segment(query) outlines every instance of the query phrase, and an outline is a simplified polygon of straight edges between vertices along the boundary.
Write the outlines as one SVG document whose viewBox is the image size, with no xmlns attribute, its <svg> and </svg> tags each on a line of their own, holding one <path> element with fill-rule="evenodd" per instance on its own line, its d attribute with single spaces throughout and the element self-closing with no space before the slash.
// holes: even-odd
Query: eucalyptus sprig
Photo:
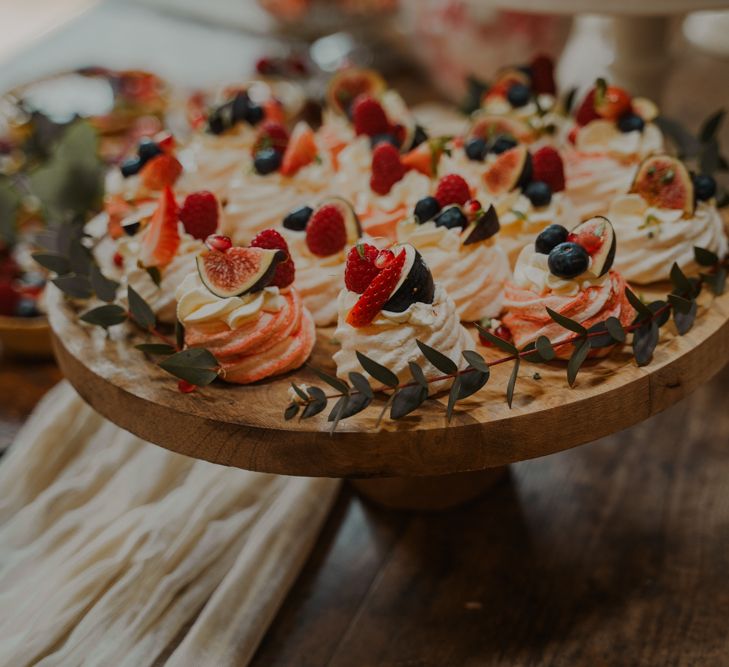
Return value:
<svg viewBox="0 0 729 667">
<path fill-rule="evenodd" d="M 685 335 L 693 326 L 697 312 L 697 298 L 705 285 L 717 296 L 725 291 L 729 262 L 708 250 L 696 247 L 694 253 L 696 262 L 705 269 L 697 278 L 688 278 L 676 263 L 670 273 L 673 289 L 664 299 L 644 303 L 631 289 L 626 289 L 626 295 L 635 312 L 632 322 L 625 326 L 614 316 L 588 327 L 547 307 L 547 312 L 553 321 L 572 334 L 556 342 L 543 335 L 520 350 L 477 324 L 481 337 L 508 355 L 490 362 L 474 350 L 464 350 L 461 364 L 421 341 L 416 341 L 423 357 L 442 374 L 427 377 L 421 366 L 413 362 L 408 363 L 411 380 L 402 383 L 395 373 L 375 360 L 358 351 L 356 355 L 363 370 L 380 385 L 374 387 L 362 372 L 350 372 L 347 380 L 329 374 L 319 369 L 310 367 L 313 372 L 336 392 L 331 394 L 316 386 L 302 387 L 292 382 L 293 397 L 284 410 L 284 419 L 310 418 L 325 410 L 330 400 L 337 400 L 328 417 L 333 433 L 340 421 L 364 411 L 379 394 L 385 401 L 377 420 L 377 426 L 389 409 L 390 420 L 401 419 L 421 407 L 429 397 L 429 386 L 436 383 L 450 382 L 445 418 L 450 422 L 457 403 L 479 391 L 489 381 L 491 367 L 513 361 L 513 367 L 506 388 L 506 400 L 511 409 L 521 362 L 546 363 L 553 361 L 564 347 L 572 346 L 566 369 L 568 385 L 574 387 L 579 372 L 591 351 L 627 342 L 628 334 L 632 334 L 632 352 L 638 366 L 649 364 L 659 340 L 659 331 L 672 317 L 678 334 Z"/>
</svg>

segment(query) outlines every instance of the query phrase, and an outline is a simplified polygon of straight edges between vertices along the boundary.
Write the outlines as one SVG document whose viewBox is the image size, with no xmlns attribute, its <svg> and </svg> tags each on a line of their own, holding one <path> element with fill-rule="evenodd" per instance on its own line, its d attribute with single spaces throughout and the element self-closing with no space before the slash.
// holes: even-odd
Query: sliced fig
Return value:
<svg viewBox="0 0 729 667">
<path fill-rule="evenodd" d="M 469 245 L 484 241 L 492 237 L 500 231 L 500 224 L 497 212 L 493 205 L 490 205 L 488 209 L 472 222 L 464 231 L 462 245 Z"/>
<path fill-rule="evenodd" d="M 348 113 L 350 105 L 358 95 L 365 93 L 378 97 L 386 88 L 386 84 L 380 75 L 372 69 L 348 68 L 340 71 L 333 76 L 329 83 L 327 91 L 327 103 L 334 110 L 344 115 Z"/>
<path fill-rule="evenodd" d="M 259 291 L 268 285 L 273 278 L 277 265 L 288 258 L 284 251 L 258 248 L 231 247 L 227 252 L 213 249 L 204 251 L 196 258 L 199 275 L 203 283 L 211 293 L 223 299 Z"/>
<path fill-rule="evenodd" d="M 351 203 L 347 200 L 337 196 L 328 198 L 320 203 L 319 208 L 328 205 L 336 206 L 341 213 L 344 221 L 347 238 L 347 246 L 355 245 L 362 235 L 362 230 L 360 221 Z"/>
<path fill-rule="evenodd" d="M 617 246 L 616 236 L 612 225 L 608 219 L 602 216 L 596 216 L 581 223 L 570 232 L 567 238 L 568 242 L 577 243 L 587 252 L 591 260 L 590 265 L 586 272 L 598 278 L 607 273 L 613 265 Z"/>
<path fill-rule="evenodd" d="M 532 170 L 531 156 L 526 146 L 521 145 L 501 153 L 484 173 L 483 178 L 484 184 L 491 195 L 500 195 L 526 185 L 531 178 Z"/>
<path fill-rule="evenodd" d="M 431 272 L 420 253 L 409 243 L 391 248 L 395 256 L 404 248 L 406 252 L 405 263 L 402 270 L 400 278 L 391 296 L 382 309 L 393 312 L 402 312 L 415 302 L 428 303 L 433 303 L 435 287 Z"/>
<path fill-rule="evenodd" d="M 476 113 L 473 117 L 473 122 L 467 134 L 467 139 L 476 138 L 476 137 L 490 140 L 498 136 L 507 136 L 512 137 L 517 141 L 521 143 L 527 143 L 533 141 L 536 137 L 536 132 L 529 124 L 522 120 L 494 114 Z"/>
<path fill-rule="evenodd" d="M 630 191 L 639 194 L 651 205 L 659 208 L 683 210 L 685 214 L 690 216 L 693 212 L 695 203 L 693 182 L 688 171 L 682 162 L 677 159 L 667 155 L 656 155 L 648 158 L 641 163 Z"/>
</svg>

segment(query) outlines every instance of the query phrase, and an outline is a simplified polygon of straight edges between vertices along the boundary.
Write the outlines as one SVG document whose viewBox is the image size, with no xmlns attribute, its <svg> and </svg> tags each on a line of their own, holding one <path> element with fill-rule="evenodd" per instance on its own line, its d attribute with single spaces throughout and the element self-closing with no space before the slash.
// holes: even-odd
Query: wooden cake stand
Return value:
<svg viewBox="0 0 729 667">
<path fill-rule="evenodd" d="M 102 329 L 79 323 L 77 307 L 66 301 L 56 288 L 49 287 L 48 308 L 57 359 L 67 379 L 93 408 L 117 425 L 149 441 L 185 455 L 239 468 L 289 475 L 351 478 L 362 493 L 387 506 L 438 509 L 471 500 L 490 485 L 507 464 L 557 452 L 598 439 L 636 423 L 670 406 L 716 374 L 729 359 L 729 292 L 717 298 L 704 294 L 694 328 L 681 338 L 670 323 L 663 327 L 652 364 L 639 368 L 627 349 L 615 349 L 607 359 L 586 362 L 573 389 L 568 388 L 564 363 L 540 364 L 522 363 L 512 409 L 505 402 L 505 390 L 512 364 L 493 366 L 491 378 L 483 390 L 458 404 L 450 425 L 446 424 L 445 396 L 427 402 L 416 412 L 398 421 L 383 420 L 379 430 L 374 426 L 379 411 L 375 405 L 339 424 L 336 434 L 329 435 L 328 409 L 312 419 L 284 421 L 283 412 L 289 401 L 290 382 L 324 385 L 309 369 L 249 386 L 226 385 L 218 382 L 190 394 L 179 393 L 176 381 L 132 346 L 143 339 L 127 325 L 113 327 L 108 337 Z M 333 373 L 331 330 L 321 331 L 311 364 Z M 478 348 L 487 358 L 504 354 Z"/>
</svg>

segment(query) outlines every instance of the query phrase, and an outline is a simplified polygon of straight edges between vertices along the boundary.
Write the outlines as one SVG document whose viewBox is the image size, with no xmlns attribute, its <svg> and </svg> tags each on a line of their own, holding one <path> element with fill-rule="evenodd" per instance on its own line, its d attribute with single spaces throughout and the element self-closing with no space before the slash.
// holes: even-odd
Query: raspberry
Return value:
<svg viewBox="0 0 729 667">
<path fill-rule="evenodd" d="M 545 146 L 536 151 L 532 156 L 533 180 L 545 182 L 554 193 L 565 189 L 565 179 L 563 161 L 557 150 L 549 146 Z"/>
<path fill-rule="evenodd" d="M 20 298 L 20 294 L 13 284 L 9 280 L 0 282 L 0 315 L 7 316 L 11 316 L 15 315 L 15 311 Z"/>
<path fill-rule="evenodd" d="M 406 169 L 401 161 L 399 151 L 390 143 L 384 142 L 377 145 L 373 151 L 372 160 L 372 174 L 370 180 L 370 186 L 372 190 L 378 194 L 383 195 L 389 193 L 393 185 L 404 177 Z"/>
<path fill-rule="evenodd" d="M 218 204 L 215 195 L 208 191 L 199 191 L 187 196 L 180 211 L 179 216 L 187 233 L 197 239 L 204 240 L 210 235 L 215 233 L 217 229 L 219 218 Z"/>
<path fill-rule="evenodd" d="M 370 324 L 391 296 L 399 281 L 406 258 L 406 253 L 404 248 L 396 258 L 392 261 L 375 277 L 347 315 L 347 323 L 354 327 L 361 327 Z"/>
<path fill-rule="evenodd" d="M 183 170 L 181 163 L 174 156 L 164 153 L 148 160 L 142 168 L 140 172 L 141 183 L 149 190 L 161 190 L 166 186 L 171 186 L 177 181 Z"/>
<path fill-rule="evenodd" d="M 185 380 L 178 380 L 178 389 L 181 393 L 185 393 L 185 394 L 194 392 L 197 386 Z"/>
<path fill-rule="evenodd" d="M 306 244 L 310 251 L 315 255 L 322 257 L 330 256 L 344 249 L 347 243 L 347 235 L 343 215 L 335 205 L 328 204 L 321 207 L 313 213 L 306 227 Z"/>
<path fill-rule="evenodd" d="M 124 265 L 124 259 L 120 252 L 115 252 L 113 256 L 113 261 L 114 265 L 118 268 L 122 268 Z"/>
<path fill-rule="evenodd" d="M 551 58 L 545 55 L 538 55 L 532 61 L 530 65 L 532 84 L 532 88 L 536 94 L 545 94 L 556 95 L 556 86 L 554 78 L 554 64 Z"/>
<path fill-rule="evenodd" d="M 286 260 L 278 264 L 273 278 L 269 284 L 278 287 L 282 289 L 289 286 L 294 282 L 295 274 L 295 268 L 294 263 L 291 257 L 287 243 L 283 236 L 277 231 L 273 229 L 266 229 L 257 234 L 250 243 L 251 247 L 255 247 L 276 250 L 281 250 L 287 253 L 288 257 Z"/>
<path fill-rule="evenodd" d="M 289 134 L 285 127 L 279 122 L 272 120 L 266 120 L 261 126 L 258 132 L 257 137 L 252 149 L 253 155 L 267 148 L 272 148 L 282 154 L 286 149 L 289 139 Z"/>
<path fill-rule="evenodd" d="M 382 106 L 378 101 L 369 95 L 365 94 L 361 94 L 354 101 L 351 108 L 352 118 L 356 134 L 359 135 L 363 134 L 372 137 L 381 134 L 385 134 L 389 132 L 390 128 L 390 124 Z"/>
<path fill-rule="evenodd" d="M 358 294 L 362 294 L 381 270 L 375 264 L 378 254 L 378 249 L 370 244 L 364 243 L 360 243 L 349 250 L 345 267 L 344 278 L 347 289 Z"/>
<path fill-rule="evenodd" d="M 439 182 L 434 196 L 442 208 L 451 204 L 455 204 L 462 206 L 471 198 L 470 189 L 466 181 L 460 175 L 454 174 L 449 174 L 442 177 Z"/>
</svg>

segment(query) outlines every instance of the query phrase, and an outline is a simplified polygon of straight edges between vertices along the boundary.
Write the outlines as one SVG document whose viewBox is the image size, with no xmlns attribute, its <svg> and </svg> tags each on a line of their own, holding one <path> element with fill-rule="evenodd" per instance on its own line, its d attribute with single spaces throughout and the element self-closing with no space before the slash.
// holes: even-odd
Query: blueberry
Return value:
<svg viewBox="0 0 729 667">
<path fill-rule="evenodd" d="M 499 135 L 493 142 L 490 147 L 489 151 L 496 154 L 500 154 L 517 146 L 517 141 L 513 138 L 509 136 L 505 135 Z"/>
<path fill-rule="evenodd" d="M 428 140 L 428 135 L 426 131 L 422 126 L 418 124 L 415 128 L 415 131 L 412 142 L 409 149 L 411 150 Z"/>
<path fill-rule="evenodd" d="M 487 144 L 485 139 L 478 137 L 468 140 L 465 146 L 465 152 L 468 158 L 473 161 L 483 161 L 487 152 Z"/>
<path fill-rule="evenodd" d="M 706 174 L 696 174 L 693 178 L 696 199 L 702 201 L 708 200 L 715 196 L 717 187 L 715 179 L 711 176 Z"/>
<path fill-rule="evenodd" d="M 39 313 L 35 299 L 27 297 L 22 297 L 17 303 L 15 310 L 15 315 L 19 317 L 34 317 L 40 314 Z"/>
<path fill-rule="evenodd" d="M 134 236 L 139 230 L 141 225 L 141 221 L 137 219 L 133 219 L 121 224 L 122 228 L 125 233 L 129 236 Z"/>
<path fill-rule="evenodd" d="M 28 271 L 23 274 L 21 278 L 23 284 L 29 287 L 37 288 L 42 287 L 46 284 L 46 280 L 45 275 L 41 273 L 36 271 Z"/>
<path fill-rule="evenodd" d="M 414 211 L 414 215 L 418 223 L 421 224 L 432 219 L 440 212 L 441 208 L 439 203 L 434 197 L 428 196 L 418 201 L 415 206 Z"/>
<path fill-rule="evenodd" d="M 524 84 L 515 83 L 507 90 L 507 99 L 512 107 L 523 107 L 528 103 L 531 97 L 531 90 Z"/>
<path fill-rule="evenodd" d="M 376 146 L 381 143 L 389 143 L 395 147 L 399 149 L 400 147 L 399 143 L 395 136 L 388 133 L 378 134 L 373 136 L 370 141 L 372 149 Z"/>
<path fill-rule="evenodd" d="M 590 261 L 588 253 L 581 245 L 571 242 L 563 242 L 554 247 L 549 253 L 548 262 L 549 269 L 552 274 L 560 278 L 570 279 L 580 275 L 588 269 Z"/>
<path fill-rule="evenodd" d="M 233 112 L 233 102 L 231 101 L 220 106 L 213 110 L 208 117 L 208 131 L 213 134 L 221 134 L 232 127 L 234 125 Z"/>
<path fill-rule="evenodd" d="M 257 105 L 250 105 L 245 120 L 251 125 L 256 125 L 262 121 L 265 115 L 264 111 L 262 107 Z"/>
<path fill-rule="evenodd" d="M 642 131 L 645 123 L 641 117 L 631 112 L 620 117 L 617 122 L 619 130 L 624 133 L 635 131 Z"/>
<path fill-rule="evenodd" d="M 306 227 L 308 222 L 313 212 L 313 208 L 305 206 L 290 212 L 283 220 L 283 227 L 290 230 L 297 231 L 303 231 Z"/>
<path fill-rule="evenodd" d="M 526 187 L 524 191 L 525 196 L 530 200 L 533 206 L 538 207 L 547 206 L 551 202 L 552 192 L 548 184 L 542 181 L 531 181 Z"/>
<path fill-rule="evenodd" d="M 137 157 L 126 159 L 121 165 L 120 168 L 123 177 L 127 178 L 138 173 L 141 169 L 144 163 Z"/>
<path fill-rule="evenodd" d="M 468 223 L 467 218 L 458 206 L 451 206 L 447 208 L 435 218 L 435 222 L 436 226 L 441 227 L 443 226 L 449 229 L 456 228 L 465 228 Z"/>
<path fill-rule="evenodd" d="M 282 157 L 280 152 L 272 148 L 266 148 L 257 152 L 255 156 L 253 165 L 255 170 L 258 174 L 265 175 L 269 174 L 277 170 L 280 166 Z"/>
<path fill-rule="evenodd" d="M 552 224 L 545 228 L 537 237 L 535 243 L 535 249 L 537 253 L 548 255 L 553 248 L 566 241 L 569 233 L 567 229 L 561 225 L 557 224 Z"/>
<path fill-rule="evenodd" d="M 138 147 L 138 154 L 139 158 L 143 164 L 152 158 L 155 157 L 163 152 L 159 145 L 149 137 L 145 137 L 140 140 Z"/>
<path fill-rule="evenodd" d="M 238 92 L 232 101 L 232 118 L 233 122 L 237 122 L 246 121 L 251 105 L 250 100 L 246 92 Z"/>
</svg>

